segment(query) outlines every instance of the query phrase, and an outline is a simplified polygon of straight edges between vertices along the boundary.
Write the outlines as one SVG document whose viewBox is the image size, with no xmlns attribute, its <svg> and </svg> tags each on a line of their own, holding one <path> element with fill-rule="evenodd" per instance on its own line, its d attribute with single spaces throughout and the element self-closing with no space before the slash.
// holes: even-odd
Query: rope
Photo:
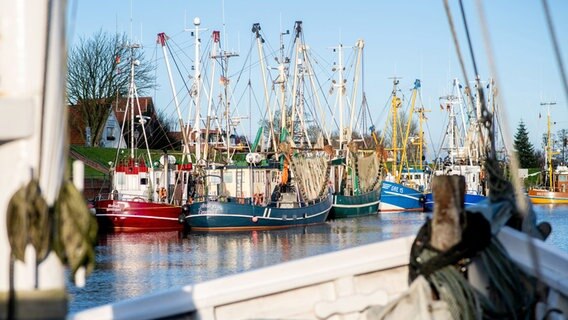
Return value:
<svg viewBox="0 0 568 320">
<path fill-rule="evenodd" d="M 73 277 L 80 266 L 87 266 L 87 275 L 93 270 L 95 261 L 94 247 L 97 235 L 97 222 L 87 208 L 82 195 L 70 181 L 64 183 L 60 190 L 58 198 L 53 207 L 49 207 L 43 196 L 37 179 L 32 179 L 27 185 L 16 191 L 9 201 L 7 213 L 7 229 L 11 252 L 11 256 L 25 263 L 25 248 L 29 243 L 34 247 L 36 254 L 36 264 L 41 263 L 48 255 L 52 248 L 63 263 L 69 263 Z"/>
<path fill-rule="evenodd" d="M 80 266 L 86 266 L 86 275 L 90 274 L 94 268 L 95 262 L 95 254 L 94 247 L 96 243 L 98 226 L 97 222 L 86 206 L 82 195 L 72 182 L 68 181 L 61 186 L 58 198 L 55 204 L 54 213 L 54 233 L 52 239 L 52 247 L 62 262 L 69 265 L 71 272 L 72 280 Z"/>
<path fill-rule="evenodd" d="M 526 197 L 523 192 L 523 188 L 521 184 L 521 180 L 517 177 L 518 173 L 519 163 L 516 154 L 510 154 L 510 165 L 512 176 L 512 183 L 510 186 L 511 189 L 509 194 L 514 195 L 513 204 L 514 202 L 517 220 L 525 220 L 529 219 L 533 213 L 527 198 Z M 499 83 L 496 65 L 493 57 L 494 57 L 489 35 L 489 32 L 486 26 L 487 21 L 486 21 L 483 8 L 481 2 L 477 0 L 477 8 L 482 28 L 482 34 L 488 58 L 490 69 L 495 78 L 496 82 Z M 535 277 L 540 280 L 541 274 L 539 259 L 534 242 L 533 241 L 529 241 L 528 245 L 531 258 L 535 267 Z M 510 136 L 508 127 L 505 122 L 501 130 L 505 132 L 503 136 L 507 141 L 507 145 L 513 145 L 510 141 Z M 497 96 L 498 104 L 503 105 L 499 94 Z M 491 181 L 493 172 L 488 171 L 490 180 Z M 544 0 L 545 10 L 548 9 Z M 516 229 L 521 229 L 518 225 Z M 493 143 L 492 145 L 493 149 L 495 147 Z M 512 150 L 512 148 L 508 148 L 508 150 Z"/>
<path fill-rule="evenodd" d="M 490 225 L 481 214 L 467 213 L 465 225 L 461 242 L 444 252 L 440 252 L 429 245 L 431 232 L 430 220 L 421 228 L 412 247 L 409 271 L 409 277 L 412 281 L 419 275 L 423 275 L 437 292 L 440 299 L 446 302 L 454 319 L 526 319 L 530 318 L 530 310 L 535 302 L 535 282 L 527 276 L 512 262 L 505 249 L 496 237 L 491 236 Z M 478 291 L 466 280 L 468 266 L 475 257 L 479 257 L 480 265 L 487 276 L 489 297 Z"/>
<path fill-rule="evenodd" d="M 565 72 L 564 65 L 562 59 L 558 42 L 554 28 L 547 0 L 542 0 L 543 7 L 545 14 L 547 25 L 551 39 L 553 44 L 555 55 L 560 72 L 562 80 L 565 94 L 568 101 L 568 80 Z"/>
<path fill-rule="evenodd" d="M 18 260 L 25 262 L 25 250 L 27 245 L 30 244 L 34 247 L 36 254 L 36 262 L 38 264 L 46 258 L 49 252 L 49 242 L 51 227 L 51 221 L 49 218 L 49 208 L 46 201 L 41 193 L 38 179 L 32 179 L 27 185 L 20 188 L 11 198 L 8 205 L 7 214 L 7 228 L 8 238 L 11 248 L 12 255 Z"/>
<path fill-rule="evenodd" d="M 452 17 L 451 12 L 449 5 L 448 0 L 444 0 L 444 6 L 448 20 L 454 43 L 454 47 L 456 48 L 456 54 L 457 54 L 461 70 L 463 74 L 465 81 L 466 85 L 467 83 L 468 85 L 469 81 L 467 74 L 463 57 L 461 52 L 457 35 Z M 470 94 L 470 99 L 473 106 L 474 102 L 472 97 Z"/>
</svg>

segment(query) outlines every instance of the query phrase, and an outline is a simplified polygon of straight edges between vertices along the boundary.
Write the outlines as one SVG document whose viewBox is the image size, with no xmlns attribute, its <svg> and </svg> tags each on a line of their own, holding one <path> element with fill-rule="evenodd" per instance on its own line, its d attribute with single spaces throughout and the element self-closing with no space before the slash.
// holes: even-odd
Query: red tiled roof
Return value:
<svg viewBox="0 0 568 320">
<path fill-rule="evenodd" d="M 70 143 L 72 145 L 85 145 L 85 131 L 86 125 L 82 117 L 82 114 L 79 106 L 75 105 L 73 106 L 69 106 L 68 121 L 68 131 Z M 126 112 L 127 98 L 120 98 L 117 103 L 116 101 L 111 104 L 115 112 L 116 117 L 120 125 L 122 126 Z M 143 114 L 149 111 L 154 112 L 153 107 L 153 101 L 151 97 L 140 97 L 138 100 L 140 104 L 140 110 Z M 140 115 L 136 104 L 135 106 L 134 115 Z M 130 112 L 127 116 L 130 117 Z"/>
<path fill-rule="evenodd" d="M 119 98 L 117 104 L 116 100 L 112 105 L 117 119 L 120 124 L 124 123 L 124 118 L 126 113 L 126 109 L 128 98 Z M 139 97 L 138 99 L 140 106 L 140 110 L 138 110 L 138 105 L 134 101 L 134 116 L 140 115 L 140 112 L 145 113 L 149 111 L 153 108 L 153 101 L 151 97 Z M 128 114 L 130 118 L 130 111 Z"/>
</svg>

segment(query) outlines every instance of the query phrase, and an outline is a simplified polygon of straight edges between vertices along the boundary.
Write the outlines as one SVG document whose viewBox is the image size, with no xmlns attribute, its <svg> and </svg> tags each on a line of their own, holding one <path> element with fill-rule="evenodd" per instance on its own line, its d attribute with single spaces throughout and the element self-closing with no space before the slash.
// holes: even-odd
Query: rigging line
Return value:
<svg viewBox="0 0 568 320">
<path fill-rule="evenodd" d="M 479 120 L 481 120 L 485 123 L 488 123 L 491 112 L 487 108 L 486 101 L 484 95 L 484 90 L 481 84 L 477 67 L 476 60 L 474 55 L 473 48 L 470 35 L 462 0 L 460 0 L 459 3 L 462 17 L 466 34 L 469 49 L 476 78 L 478 99 L 481 103 L 481 107 L 482 119 L 477 119 L 479 125 L 478 132 L 484 147 L 487 148 L 487 143 Z M 496 159 L 495 143 L 494 138 L 492 134 L 492 130 L 488 128 L 489 134 L 488 132 L 490 146 L 489 155 L 494 159 Z M 482 26 L 483 28 L 487 26 Z"/>
<path fill-rule="evenodd" d="M 157 63 L 157 56 L 158 46 L 158 42 L 155 42 L 155 46 L 153 56 L 156 59 L 151 59 L 151 61 L 155 61 L 156 65 Z M 154 91 L 153 98 L 155 102 L 157 98 L 157 85 L 154 85 Z M 154 80 L 157 79 L 157 73 L 158 67 L 154 68 Z"/>
<path fill-rule="evenodd" d="M 568 101 L 568 80 L 565 71 L 556 34 L 552 21 L 552 19 L 549 8 L 547 0 L 542 0 L 544 10 L 548 28 L 551 39 L 553 44 L 555 55 L 560 72 L 566 97 L 566 101 Z M 568 104 L 565 105 L 568 107 Z"/>
<path fill-rule="evenodd" d="M 251 42 L 251 46 L 250 46 L 244 61 L 243 62 L 243 67 L 241 67 L 239 72 L 235 74 L 237 75 L 236 83 L 237 82 L 238 83 L 244 72 L 248 68 L 244 68 L 246 67 L 248 61 L 249 66 L 248 70 L 249 72 L 249 82 L 250 80 L 250 71 L 252 68 L 252 64 L 251 53 L 253 49 L 254 45 L 254 42 Z M 254 65 L 256 66 L 259 62 L 256 62 Z M 233 77 L 235 75 L 230 75 L 230 77 Z"/>
<path fill-rule="evenodd" d="M 182 79 L 182 84 L 183 82 L 185 89 L 186 87 L 187 92 L 191 92 L 190 88 L 187 86 L 187 82 L 186 82 L 180 69 L 176 59 L 174 55 L 172 55 L 172 52 L 168 42 L 166 42 L 166 47 L 170 53 L 171 57 L 172 56 L 172 60 L 179 74 Z M 179 128 L 182 129 L 183 131 L 183 128 Z"/>
<path fill-rule="evenodd" d="M 495 79 L 495 83 L 500 83 L 497 73 L 497 70 L 494 58 L 493 50 L 491 44 L 489 32 L 485 23 L 487 23 L 482 5 L 478 0 L 477 3 L 477 9 L 481 24 L 483 38 L 490 69 L 494 79 Z M 522 190 L 520 183 L 520 179 L 513 178 L 512 183 L 516 193 L 517 205 L 521 210 L 522 215 L 526 215 L 528 211 L 528 204 L 524 196 Z M 511 160 L 510 164 L 513 177 L 517 176 L 519 165 L 518 160 L 514 153 L 509 155 Z M 505 133 L 503 136 L 506 141 L 506 146 L 512 146 L 512 142 L 510 140 L 511 135 L 507 124 L 503 122 L 504 126 L 500 130 Z M 504 113 L 505 111 L 504 104 L 499 93 L 493 97 L 497 100 L 497 103 L 500 107 L 500 111 Z M 513 148 L 509 148 L 507 149 L 513 150 Z M 525 201 L 520 200 L 525 199 Z"/>
<path fill-rule="evenodd" d="M 436 152 L 434 145 L 434 140 L 433 142 L 431 131 L 429 127 L 429 123 L 427 122 L 425 122 L 427 128 L 428 134 L 429 139 L 430 137 L 430 142 L 432 147 L 430 149 L 433 151 L 434 159 L 433 161 L 436 162 L 436 160 L 441 152 L 440 151 Z"/>
<path fill-rule="evenodd" d="M 183 46 L 174 41 L 172 37 L 169 37 L 168 42 L 169 43 L 173 43 L 173 44 L 176 48 L 175 52 L 176 54 L 180 52 L 184 56 L 192 63 L 194 63 L 194 57 L 189 56 L 186 52 L 186 48 L 187 49 L 194 47 L 194 46 L 193 42 L 190 42 L 189 40 L 182 42 L 183 44 L 188 43 L 190 44 L 187 46 Z M 172 54 L 173 56 L 173 51 Z"/>
<path fill-rule="evenodd" d="M 451 10 L 449 6 L 448 0 L 443 0 L 445 10 L 453 40 L 460 66 L 466 85 L 469 85 L 469 81 L 466 70 L 465 65 L 461 51 L 455 27 L 451 13 Z M 473 99 L 470 94 L 470 100 L 473 105 Z"/>
<path fill-rule="evenodd" d="M 323 94 L 322 94 L 325 105 L 326 105 L 328 110 L 332 116 L 333 122 L 335 123 L 336 129 L 339 129 L 339 124 L 337 123 L 337 119 L 333 116 L 333 112 L 331 108 L 330 104 L 325 93 Z M 314 78 L 316 82 L 318 85 L 320 92 L 324 93 L 323 88 L 321 82 L 320 82 L 318 77 L 314 76 Z"/>
<path fill-rule="evenodd" d="M 527 220 L 530 207 L 527 197 L 524 195 L 520 180 L 517 175 L 519 170 L 519 164 L 516 156 L 514 153 L 509 155 L 512 178 L 512 184 L 515 195 L 516 206 L 520 209 L 520 214 Z M 498 79 L 497 70 L 494 58 L 493 50 L 491 45 L 490 36 L 487 26 L 487 22 L 481 1 L 477 0 L 476 3 L 481 26 L 483 39 L 489 62 L 490 69 L 492 73 L 496 83 L 500 83 Z M 530 257 L 534 265 L 535 277 L 539 282 L 542 278 L 542 274 L 540 262 L 536 246 L 534 241 L 529 241 L 528 245 Z M 510 136 L 508 127 L 506 124 L 502 130 L 505 131 L 505 135 L 508 145 L 510 142 Z M 543 286 L 537 286 L 537 291 L 542 297 L 545 294 Z M 493 98 L 497 99 L 499 107 L 504 105 L 500 94 Z M 492 137 L 492 146 L 494 149 L 494 137 Z M 504 113 L 505 108 L 501 108 Z"/>
<path fill-rule="evenodd" d="M 463 1 L 459 0 L 460 9 L 464 26 L 468 43 L 468 45 L 473 66 L 476 77 L 479 75 L 475 58 L 472 44 L 467 21 L 464 8 L 463 5 Z"/>
</svg>

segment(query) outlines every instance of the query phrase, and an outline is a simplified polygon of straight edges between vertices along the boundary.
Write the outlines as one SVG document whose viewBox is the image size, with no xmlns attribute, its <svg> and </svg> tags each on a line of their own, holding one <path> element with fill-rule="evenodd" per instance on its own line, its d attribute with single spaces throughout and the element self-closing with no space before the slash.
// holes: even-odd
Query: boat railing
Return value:
<svg viewBox="0 0 568 320">
<path fill-rule="evenodd" d="M 153 202 L 146 197 L 139 194 L 135 194 L 118 192 L 117 190 L 113 190 L 112 192 L 108 193 L 101 193 L 96 196 L 94 200 L 96 201 L 107 200 L 130 201 L 149 202 Z"/>
<path fill-rule="evenodd" d="M 297 208 L 304 207 L 316 204 L 323 201 L 327 198 L 327 195 L 322 196 L 315 199 L 308 200 L 304 201 L 270 201 L 263 202 L 259 204 L 254 203 L 254 199 L 250 197 L 235 197 L 227 196 L 210 195 L 206 196 L 200 196 L 193 198 L 193 201 L 198 202 L 204 202 L 208 201 L 217 202 L 225 202 L 243 204 L 249 205 L 253 204 L 264 207 L 277 207 L 279 208 L 284 207 Z"/>
</svg>

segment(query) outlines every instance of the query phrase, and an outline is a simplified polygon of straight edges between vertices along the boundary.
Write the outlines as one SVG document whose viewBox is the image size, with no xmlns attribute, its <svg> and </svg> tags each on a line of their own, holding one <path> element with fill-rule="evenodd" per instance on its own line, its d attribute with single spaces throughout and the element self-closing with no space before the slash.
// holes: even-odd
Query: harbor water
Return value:
<svg viewBox="0 0 568 320">
<path fill-rule="evenodd" d="M 364 217 L 331 221 L 320 225 L 272 231 L 255 231 L 231 233 L 185 233 L 178 232 L 122 233 L 101 235 L 96 250 L 96 268 L 88 278 L 84 289 L 68 284 L 70 313 L 101 305 L 181 286 L 302 258 L 409 235 L 414 235 L 430 214 L 425 213 L 403 212 L 401 213 L 385 213 Z M 547 221 L 551 223 L 553 230 L 547 242 L 561 250 L 568 251 L 568 206 L 556 206 L 543 205 L 535 207 L 538 221 Z"/>
</svg>

